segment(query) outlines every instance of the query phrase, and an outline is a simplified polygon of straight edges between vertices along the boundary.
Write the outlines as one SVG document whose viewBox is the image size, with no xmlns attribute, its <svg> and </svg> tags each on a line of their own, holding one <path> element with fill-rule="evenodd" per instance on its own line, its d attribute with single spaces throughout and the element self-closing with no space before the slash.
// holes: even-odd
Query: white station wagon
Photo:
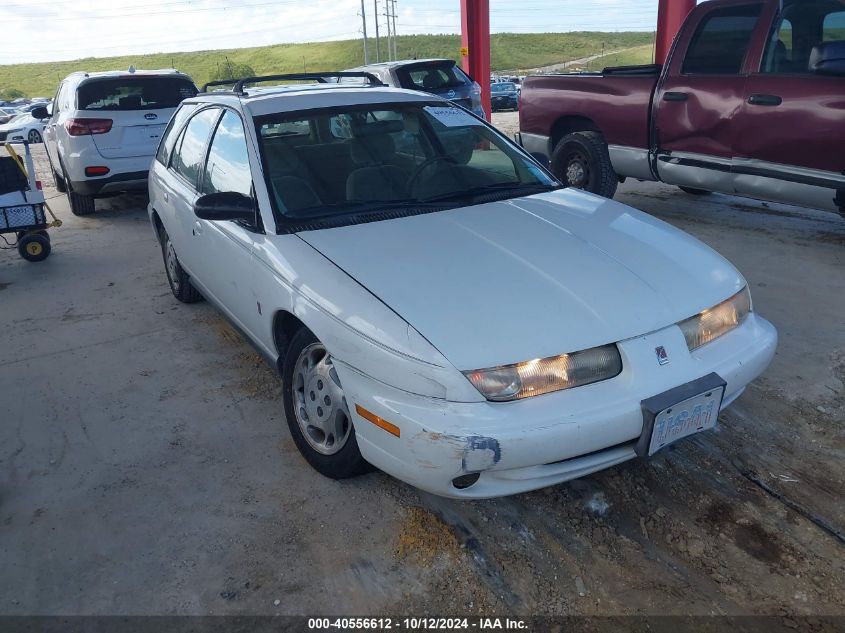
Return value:
<svg viewBox="0 0 845 633">
<path fill-rule="evenodd" d="M 232 91 L 207 92 L 185 101 L 168 124 L 150 173 L 150 217 L 161 244 L 170 287 L 179 301 L 211 300 L 282 373 L 284 409 L 293 439 L 308 462 L 326 477 L 344 478 L 376 467 L 419 488 L 449 497 L 484 498 L 531 490 L 579 477 L 636 457 L 647 458 L 678 439 L 713 428 L 719 414 L 770 364 L 778 341 L 774 327 L 754 312 L 746 280 L 729 262 L 687 234 L 625 205 L 562 186 L 519 147 L 464 109 L 431 95 L 383 87 L 371 76 L 369 85 L 328 83 L 325 76 L 277 76 L 238 82 Z M 265 88 L 245 88 L 267 80 L 300 82 Z"/>
</svg>

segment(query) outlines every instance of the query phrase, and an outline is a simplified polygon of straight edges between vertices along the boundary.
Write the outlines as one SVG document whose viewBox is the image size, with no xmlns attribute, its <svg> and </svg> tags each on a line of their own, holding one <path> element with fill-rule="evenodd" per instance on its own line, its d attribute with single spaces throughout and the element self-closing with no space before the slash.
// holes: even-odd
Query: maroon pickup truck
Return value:
<svg viewBox="0 0 845 633">
<path fill-rule="evenodd" d="M 524 81 L 521 97 L 519 142 L 532 154 L 548 162 L 555 175 L 565 183 L 611 198 L 624 178 L 660 181 L 678 186 L 690 193 L 720 192 L 837 211 L 845 215 L 845 0 L 710 0 L 698 5 L 686 19 L 664 66 L 609 68 L 600 74 L 531 76 Z"/>
</svg>

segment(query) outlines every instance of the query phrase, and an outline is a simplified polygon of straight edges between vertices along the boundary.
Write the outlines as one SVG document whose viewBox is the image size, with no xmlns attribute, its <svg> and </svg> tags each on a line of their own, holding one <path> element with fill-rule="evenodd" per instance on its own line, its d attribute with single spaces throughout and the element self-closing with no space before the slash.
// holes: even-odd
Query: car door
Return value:
<svg viewBox="0 0 845 633">
<path fill-rule="evenodd" d="M 61 168 L 58 156 L 58 142 L 57 135 L 60 115 L 63 109 L 67 109 L 67 101 L 68 83 L 65 81 L 60 84 L 53 102 L 51 116 L 44 122 L 43 137 L 45 149 L 48 155 L 48 159 L 55 170 L 60 174 Z"/>
<path fill-rule="evenodd" d="M 841 147 L 845 135 L 845 77 L 814 72 L 810 62 L 814 50 L 818 45 L 845 40 L 845 0 L 815 0 L 811 3 L 786 0 L 781 11 L 773 10 L 774 26 L 759 68 L 749 76 L 745 89 L 743 106 L 738 119 L 734 168 L 737 193 L 828 209 L 845 208 L 845 153 Z"/>
<path fill-rule="evenodd" d="M 211 279 L 207 272 L 207 262 L 214 257 L 213 253 L 203 252 L 200 244 L 195 238 L 195 227 L 198 221 L 194 213 L 194 204 L 199 196 L 198 188 L 211 134 L 222 112 L 221 108 L 215 106 L 201 109 L 191 117 L 177 141 L 176 146 L 170 158 L 165 188 L 162 195 L 170 205 L 171 221 L 165 225 L 182 266 L 192 278 L 192 282 L 206 296 L 209 291 L 207 284 Z"/>
<path fill-rule="evenodd" d="M 256 236 L 263 234 L 257 208 L 255 217 L 251 222 L 217 221 L 196 219 L 192 238 L 197 244 L 196 250 L 211 255 L 203 258 L 203 271 L 208 289 L 228 317 L 253 338 L 257 338 L 261 307 L 253 289 L 254 271 L 254 248 Z M 200 184 L 202 195 L 226 192 L 235 192 L 254 199 L 253 184 L 244 125 L 240 117 L 235 111 L 227 109 L 219 121 L 211 141 Z"/>
<path fill-rule="evenodd" d="M 745 62 L 763 7 L 760 1 L 744 3 L 734 3 L 723 8 L 711 8 L 708 2 L 699 6 L 689 17 L 675 45 L 666 74 L 654 97 L 654 143 L 657 148 L 657 169 L 662 181 L 677 185 L 733 193 L 734 185 L 730 167 L 737 128 L 736 116 L 741 111 L 746 79 Z"/>
</svg>

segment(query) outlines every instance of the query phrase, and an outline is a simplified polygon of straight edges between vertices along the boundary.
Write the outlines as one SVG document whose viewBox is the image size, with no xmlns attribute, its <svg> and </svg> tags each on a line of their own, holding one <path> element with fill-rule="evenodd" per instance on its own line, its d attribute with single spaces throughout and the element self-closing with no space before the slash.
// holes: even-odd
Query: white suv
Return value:
<svg viewBox="0 0 845 633">
<path fill-rule="evenodd" d="M 185 99 L 198 93 L 191 78 L 174 70 L 137 71 L 132 68 L 128 70 L 91 73 L 75 72 L 62 81 L 50 111 L 42 106 L 32 111 L 35 118 L 45 119 L 43 138 L 58 190 L 67 193 L 72 213 L 84 216 L 94 211 L 94 197 L 121 192 L 146 189 L 149 168 L 162 133 L 176 108 Z"/>
</svg>

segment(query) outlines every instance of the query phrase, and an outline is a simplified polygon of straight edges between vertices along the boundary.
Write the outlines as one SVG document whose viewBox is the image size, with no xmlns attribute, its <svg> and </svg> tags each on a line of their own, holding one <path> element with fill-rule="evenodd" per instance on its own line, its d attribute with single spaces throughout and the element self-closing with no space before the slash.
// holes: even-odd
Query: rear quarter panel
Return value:
<svg viewBox="0 0 845 633">
<path fill-rule="evenodd" d="M 520 108 L 520 131 L 552 137 L 553 144 L 568 131 L 561 123 L 566 117 L 578 117 L 592 121 L 596 129 L 602 132 L 609 144 L 647 149 L 649 145 L 649 131 L 651 99 L 658 79 L 657 75 L 630 76 L 576 75 L 529 76 L 523 85 Z"/>
</svg>

